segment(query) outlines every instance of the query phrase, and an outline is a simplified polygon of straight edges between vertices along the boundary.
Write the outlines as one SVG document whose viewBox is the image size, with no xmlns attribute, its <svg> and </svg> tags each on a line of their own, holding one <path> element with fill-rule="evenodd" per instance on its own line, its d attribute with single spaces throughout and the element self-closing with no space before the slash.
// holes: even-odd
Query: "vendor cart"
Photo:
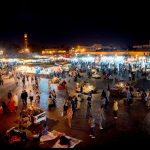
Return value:
<svg viewBox="0 0 150 150">
<path fill-rule="evenodd" d="M 43 121 L 46 121 L 46 112 L 42 111 L 44 112 L 41 112 L 40 114 L 33 116 L 34 120 L 33 124 L 34 123 L 35 124 L 39 123 Z"/>
<path fill-rule="evenodd" d="M 20 126 L 23 127 L 27 128 L 28 127 L 33 124 L 37 124 L 43 121 L 46 121 L 46 112 L 37 107 L 31 106 L 25 110 L 22 110 L 21 114 L 20 112 Z"/>
<path fill-rule="evenodd" d="M 126 96 L 126 88 L 128 88 L 127 84 L 124 82 L 117 82 L 114 87 L 110 89 L 110 92 L 111 96 L 121 98 L 125 98 Z"/>
<path fill-rule="evenodd" d="M 96 73 L 97 74 L 92 74 L 92 78 L 99 79 L 102 77 L 100 75 Z"/>
<path fill-rule="evenodd" d="M 83 93 L 86 94 L 87 94 L 92 91 L 92 93 L 96 93 L 97 90 L 95 86 L 94 88 L 94 86 L 89 84 L 90 83 L 86 83 L 83 87 Z M 77 94 L 79 91 L 80 93 L 81 87 L 80 89 L 80 85 L 77 84 L 76 89 Z"/>
</svg>

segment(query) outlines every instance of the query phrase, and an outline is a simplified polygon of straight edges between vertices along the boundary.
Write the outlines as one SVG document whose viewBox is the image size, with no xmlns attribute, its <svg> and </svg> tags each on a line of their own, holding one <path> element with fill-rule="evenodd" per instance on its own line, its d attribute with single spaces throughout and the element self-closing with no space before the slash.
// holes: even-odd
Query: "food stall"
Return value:
<svg viewBox="0 0 150 150">
<path fill-rule="evenodd" d="M 57 72 L 62 72 L 62 70 L 60 66 L 53 66 L 39 65 L 19 65 L 21 66 L 17 66 L 15 69 L 16 72 L 27 73 L 32 74 L 36 74 L 38 70 L 39 75 L 40 74 L 41 75 L 49 75 L 50 73 Z"/>
<path fill-rule="evenodd" d="M 102 77 L 98 74 L 96 69 L 95 69 L 90 70 L 92 71 L 92 78 L 99 79 Z"/>
<path fill-rule="evenodd" d="M 86 83 L 83 87 L 83 93 L 86 94 L 87 94 L 91 91 L 94 93 L 96 93 L 97 90 L 96 87 L 95 87 L 89 83 Z M 78 82 L 76 85 L 76 92 L 80 92 L 81 86 Z"/>
<path fill-rule="evenodd" d="M 122 97 L 126 97 L 126 88 L 128 88 L 127 84 L 125 82 L 121 81 L 122 82 L 117 82 L 114 87 L 110 88 L 110 92 L 111 96 L 117 97 L 115 96 Z"/>
<path fill-rule="evenodd" d="M 40 107 L 36 107 L 32 105 L 30 107 L 21 111 L 20 116 L 21 120 L 20 118 L 20 126 L 23 127 L 27 128 L 28 127 L 33 124 L 37 124 L 43 121 L 46 121 L 46 112 L 39 108 Z"/>
</svg>

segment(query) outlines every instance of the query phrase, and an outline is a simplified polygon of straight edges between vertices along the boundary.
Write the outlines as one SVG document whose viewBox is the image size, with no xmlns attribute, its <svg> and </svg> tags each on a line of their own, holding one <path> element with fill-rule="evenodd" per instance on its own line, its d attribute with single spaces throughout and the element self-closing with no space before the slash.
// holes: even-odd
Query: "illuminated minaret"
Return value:
<svg viewBox="0 0 150 150">
<path fill-rule="evenodd" d="M 26 32 L 24 35 L 24 50 L 27 50 L 28 48 L 28 37 Z"/>
</svg>

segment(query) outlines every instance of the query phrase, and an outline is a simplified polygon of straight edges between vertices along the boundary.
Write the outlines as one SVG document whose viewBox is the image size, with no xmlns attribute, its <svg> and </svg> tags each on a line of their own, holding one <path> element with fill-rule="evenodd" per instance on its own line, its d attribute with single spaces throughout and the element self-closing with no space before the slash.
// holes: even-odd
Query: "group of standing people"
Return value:
<svg viewBox="0 0 150 150">
<path fill-rule="evenodd" d="M 16 112 L 18 110 L 18 106 L 19 100 L 17 93 L 14 94 L 14 96 L 10 90 L 9 91 L 7 95 L 7 102 L 2 101 L 2 102 L 1 106 L 2 110 L 3 113 L 10 112 Z"/>
<path fill-rule="evenodd" d="M 66 98 L 65 97 L 65 101 L 63 107 L 62 116 L 64 116 L 67 120 L 67 124 L 71 129 L 71 121 L 73 116 L 75 116 L 76 112 L 76 111 L 80 110 L 81 106 L 81 102 L 82 102 L 80 95 L 79 94 L 76 96 L 71 96 L 73 97 L 70 96 Z"/>
<path fill-rule="evenodd" d="M 16 84 L 17 86 L 21 84 L 22 81 L 22 89 L 23 89 L 20 95 L 18 93 L 12 94 L 12 91 L 9 90 L 7 98 L 7 101 L 2 101 L 2 104 L 1 105 L 3 109 L 3 112 L 13 112 L 17 111 L 18 107 L 19 101 L 21 98 L 23 106 L 27 107 L 27 102 L 28 98 L 30 100 L 30 104 L 33 104 L 33 100 L 34 100 L 36 104 L 40 102 L 40 96 L 38 88 L 39 82 L 38 78 L 36 76 L 34 77 L 33 75 L 31 76 L 27 74 L 18 73 L 14 72 L 14 78 L 16 82 Z M 25 88 L 26 88 L 27 83 L 30 83 L 30 79 L 31 81 L 31 88 L 32 88 L 34 89 L 29 90 L 29 92 L 27 92 Z M 38 86 L 37 87 L 36 90 L 32 87 L 33 84 Z"/>
</svg>

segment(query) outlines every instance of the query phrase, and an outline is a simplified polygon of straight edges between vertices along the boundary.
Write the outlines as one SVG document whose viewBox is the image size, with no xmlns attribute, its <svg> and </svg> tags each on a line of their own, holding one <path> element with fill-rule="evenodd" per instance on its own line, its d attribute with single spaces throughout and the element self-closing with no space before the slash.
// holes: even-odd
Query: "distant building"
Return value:
<svg viewBox="0 0 150 150">
<path fill-rule="evenodd" d="M 78 46 L 75 48 L 73 48 L 69 51 L 77 53 L 88 52 L 99 52 L 104 50 L 109 51 L 113 50 L 115 48 L 113 46 L 105 45 L 105 46 L 101 44 L 94 44 L 90 46 Z"/>
<path fill-rule="evenodd" d="M 102 48 L 102 44 L 95 44 L 91 46 L 78 46 L 76 47 L 71 49 L 70 52 L 80 53 L 81 52 L 90 52 L 94 51 L 92 52 L 96 51 L 100 51 Z"/>
<path fill-rule="evenodd" d="M 150 41 L 149 39 L 149 44 L 139 45 L 135 45 L 131 46 L 135 49 L 140 50 L 150 50 Z"/>
<path fill-rule="evenodd" d="M 61 49 L 46 49 L 42 50 L 42 55 L 59 55 L 57 54 L 62 55 L 63 55 L 67 53 L 67 50 Z"/>
<path fill-rule="evenodd" d="M 133 45 L 132 47 L 135 49 L 141 49 L 142 47 L 142 45 Z"/>
<path fill-rule="evenodd" d="M 102 44 L 95 44 L 91 46 L 79 46 L 75 47 L 70 50 L 70 53 L 78 53 L 80 55 L 91 55 L 108 56 L 132 56 L 136 57 L 145 56 L 150 56 L 150 44 L 144 45 L 140 46 L 142 45 L 136 45 L 135 47 L 139 49 L 135 50 L 132 50 L 134 49 L 128 50 L 126 50 L 119 47 L 117 47 L 113 45 L 107 45 L 103 46 Z"/>
<path fill-rule="evenodd" d="M 85 49 L 87 51 L 100 51 L 102 48 L 102 44 L 95 44 L 91 46 L 80 46 L 81 49 Z"/>
</svg>

